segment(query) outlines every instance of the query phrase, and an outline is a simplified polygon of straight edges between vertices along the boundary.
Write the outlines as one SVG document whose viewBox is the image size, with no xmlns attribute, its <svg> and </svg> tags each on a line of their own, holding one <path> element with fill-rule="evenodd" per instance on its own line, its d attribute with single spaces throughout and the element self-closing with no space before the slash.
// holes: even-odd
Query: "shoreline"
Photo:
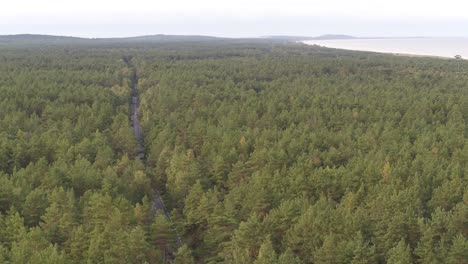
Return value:
<svg viewBox="0 0 468 264">
<path fill-rule="evenodd" d="M 443 60 L 451 59 L 455 59 L 455 55 L 453 56 L 434 55 L 428 54 L 419 54 L 404 52 L 381 51 L 375 50 L 364 49 L 354 48 L 336 47 L 320 44 L 322 43 L 312 43 L 312 41 L 308 40 L 303 40 L 299 41 L 295 42 L 300 44 L 312 46 L 316 46 L 333 49 L 344 50 L 348 51 L 369 52 L 396 56 L 407 57 L 424 58 L 445 59 Z M 467 56 L 463 56 L 464 58 Z"/>
</svg>

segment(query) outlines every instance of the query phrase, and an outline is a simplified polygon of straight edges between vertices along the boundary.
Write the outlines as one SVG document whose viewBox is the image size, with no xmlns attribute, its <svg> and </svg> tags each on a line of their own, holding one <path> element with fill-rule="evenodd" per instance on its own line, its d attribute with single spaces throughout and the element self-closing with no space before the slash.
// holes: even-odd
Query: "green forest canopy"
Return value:
<svg viewBox="0 0 468 264">
<path fill-rule="evenodd" d="M 388 263 L 466 263 L 468 258 L 468 143 L 467 139 L 468 103 L 468 64 L 447 59 L 415 58 L 335 50 L 297 44 L 265 41 L 225 41 L 138 43 L 78 43 L 68 42 L 50 46 L 1 44 L 0 56 L 0 263 Z M 146 161 L 136 158 L 137 145 L 130 123 L 131 78 L 134 72 L 137 76 L 140 101 L 139 114 L 145 137 Z M 154 190 L 161 191 L 174 221 L 174 226 L 161 214 L 153 213 Z M 174 228 L 181 234 L 184 245 L 176 253 Z M 129 68 L 124 59 L 131 60 Z"/>
</svg>

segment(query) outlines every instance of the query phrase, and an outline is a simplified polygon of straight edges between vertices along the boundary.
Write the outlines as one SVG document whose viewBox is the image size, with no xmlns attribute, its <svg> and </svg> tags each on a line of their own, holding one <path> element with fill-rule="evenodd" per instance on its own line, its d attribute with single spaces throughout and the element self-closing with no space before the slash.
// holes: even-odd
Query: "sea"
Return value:
<svg viewBox="0 0 468 264">
<path fill-rule="evenodd" d="M 344 39 L 316 40 L 312 40 L 300 41 L 306 44 L 313 45 L 317 45 L 332 48 L 362 51 L 368 51 L 384 53 L 388 53 L 404 55 L 431 56 L 453 58 L 457 55 L 461 55 L 463 59 L 468 59 L 468 38 L 430 38 L 423 38 L 366 38 Z"/>
</svg>

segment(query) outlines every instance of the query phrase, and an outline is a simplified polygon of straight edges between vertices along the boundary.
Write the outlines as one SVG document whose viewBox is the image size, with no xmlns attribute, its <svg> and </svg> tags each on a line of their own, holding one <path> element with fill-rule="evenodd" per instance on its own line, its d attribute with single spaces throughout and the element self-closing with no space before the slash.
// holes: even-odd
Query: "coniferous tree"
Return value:
<svg viewBox="0 0 468 264">
<path fill-rule="evenodd" d="M 410 249 L 404 240 L 400 240 L 396 246 L 392 248 L 389 252 L 389 257 L 388 255 L 387 263 L 392 264 L 409 264 L 413 263 L 412 257 L 411 254 Z"/>
</svg>

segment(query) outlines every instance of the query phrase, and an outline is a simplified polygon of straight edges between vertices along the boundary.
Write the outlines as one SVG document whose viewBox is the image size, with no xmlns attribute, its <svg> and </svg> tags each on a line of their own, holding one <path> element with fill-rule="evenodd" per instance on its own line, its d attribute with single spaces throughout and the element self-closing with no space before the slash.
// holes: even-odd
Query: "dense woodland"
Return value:
<svg viewBox="0 0 468 264">
<path fill-rule="evenodd" d="M 361 52 L 349 52 L 290 43 L 215 40 L 193 42 L 65 44 L 30 46 L 0 44 L 0 263 L 253 263 L 257 264 L 332 263 L 439 263 L 468 264 L 468 118 L 468 62 L 445 59 L 401 57 Z M 144 133 L 145 161 L 137 158 L 137 144 L 130 124 L 131 76 L 137 75 L 140 98 L 139 114 Z M 162 193 L 174 224 L 153 208 L 155 190 Z M 184 245 L 176 249 L 175 232 L 181 235 Z"/>
</svg>

